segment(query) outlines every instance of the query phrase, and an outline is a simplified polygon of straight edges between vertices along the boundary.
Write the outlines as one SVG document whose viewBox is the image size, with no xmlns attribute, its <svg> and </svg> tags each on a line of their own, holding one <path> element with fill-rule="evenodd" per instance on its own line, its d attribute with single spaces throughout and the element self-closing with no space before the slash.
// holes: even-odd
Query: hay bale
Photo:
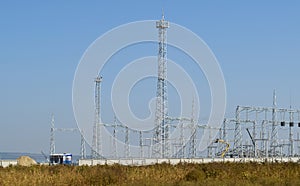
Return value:
<svg viewBox="0 0 300 186">
<path fill-rule="evenodd" d="M 17 164 L 23 166 L 29 166 L 36 165 L 37 163 L 36 161 L 28 156 L 20 156 L 17 160 Z"/>
</svg>

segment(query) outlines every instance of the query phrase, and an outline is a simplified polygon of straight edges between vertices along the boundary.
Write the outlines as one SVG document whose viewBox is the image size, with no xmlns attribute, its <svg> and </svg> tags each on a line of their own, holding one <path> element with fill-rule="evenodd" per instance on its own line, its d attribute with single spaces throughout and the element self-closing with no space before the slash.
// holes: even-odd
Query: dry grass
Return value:
<svg viewBox="0 0 300 186">
<path fill-rule="evenodd" d="M 137 167 L 116 165 L 110 166 L 38 166 L 24 167 L 16 166 L 5 168 L 0 168 L 0 185 L 78 185 L 165 185 L 241 185 L 245 186 L 250 185 L 300 185 L 300 164 L 293 163 L 271 164 L 267 163 L 263 164 L 253 163 L 211 163 L 209 164 L 181 164 L 173 166 L 168 164 L 163 164 Z"/>
</svg>

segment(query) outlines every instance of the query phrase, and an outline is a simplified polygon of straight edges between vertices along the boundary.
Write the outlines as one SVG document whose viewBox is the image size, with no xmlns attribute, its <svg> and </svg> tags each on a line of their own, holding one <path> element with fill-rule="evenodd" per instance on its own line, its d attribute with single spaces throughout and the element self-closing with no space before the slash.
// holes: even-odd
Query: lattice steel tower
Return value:
<svg viewBox="0 0 300 186">
<path fill-rule="evenodd" d="M 277 120 L 277 113 L 276 96 L 276 92 L 274 89 L 273 94 L 273 100 L 272 117 L 272 125 L 271 140 L 271 144 L 272 156 L 275 157 L 276 155 L 276 150 L 278 146 L 278 137 Z"/>
<path fill-rule="evenodd" d="M 86 149 L 85 145 L 84 132 L 83 130 L 79 130 L 81 138 L 81 148 L 80 153 L 81 151 L 80 155 L 81 159 L 86 159 Z"/>
<path fill-rule="evenodd" d="M 234 138 L 234 150 L 237 155 L 241 157 L 243 155 L 242 138 L 242 132 L 240 120 L 240 112 L 242 111 L 239 106 L 237 106 L 236 111 L 235 121 Z"/>
<path fill-rule="evenodd" d="M 169 128 L 166 122 L 167 112 L 167 79 L 166 81 L 167 73 L 167 63 L 166 40 L 166 30 L 169 26 L 169 22 L 164 20 L 164 14 L 162 14 L 162 19 L 156 22 L 156 28 L 158 28 L 159 34 L 159 40 L 158 63 L 158 76 L 157 87 L 156 102 L 155 125 L 154 143 L 153 150 L 153 156 L 157 158 L 165 158 L 169 156 L 170 145 L 169 144 Z"/>
<path fill-rule="evenodd" d="M 54 118 L 54 114 L 52 114 L 51 117 L 51 121 L 50 136 L 50 154 L 54 154 L 55 152 L 55 136 L 54 131 L 55 133 L 55 129 L 54 122 L 55 124 Z"/>
<path fill-rule="evenodd" d="M 197 132 L 197 128 L 195 116 L 195 101 L 193 97 L 192 104 L 191 121 L 191 135 L 190 142 L 189 157 L 191 158 L 195 158 L 196 154 L 196 144 Z"/>
<path fill-rule="evenodd" d="M 92 150 L 92 158 L 99 158 L 99 155 L 101 155 L 101 130 L 100 121 L 101 123 L 100 114 L 100 103 L 101 87 L 102 77 L 100 77 L 98 76 L 95 80 L 95 122 L 93 127 L 93 131 Z"/>
</svg>

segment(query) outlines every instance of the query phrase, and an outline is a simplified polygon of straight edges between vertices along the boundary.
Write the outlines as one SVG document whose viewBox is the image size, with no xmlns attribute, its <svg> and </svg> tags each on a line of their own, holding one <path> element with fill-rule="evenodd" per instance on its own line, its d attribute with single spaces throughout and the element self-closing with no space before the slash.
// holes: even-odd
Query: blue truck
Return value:
<svg viewBox="0 0 300 186">
<path fill-rule="evenodd" d="M 56 153 L 54 154 L 50 154 L 50 165 L 60 165 L 58 164 L 71 165 L 72 163 L 72 154 L 70 153 Z"/>
</svg>

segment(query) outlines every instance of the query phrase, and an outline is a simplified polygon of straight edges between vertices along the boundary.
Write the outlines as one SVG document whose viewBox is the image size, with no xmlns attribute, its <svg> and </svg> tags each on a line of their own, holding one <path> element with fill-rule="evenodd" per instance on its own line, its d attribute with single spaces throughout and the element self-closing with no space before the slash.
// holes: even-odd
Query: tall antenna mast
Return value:
<svg viewBox="0 0 300 186">
<path fill-rule="evenodd" d="M 167 73 L 167 63 L 166 40 L 166 29 L 169 28 L 169 22 L 164 20 L 164 14 L 162 11 L 162 19 L 156 22 L 156 28 L 158 28 L 159 34 L 159 40 L 158 63 L 158 78 L 157 85 L 156 102 L 155 125 L 154 144 L 153 149 L 153 153 L 154 157 L 161 158 L 165 158 L 169 156 L 169 130 L 167 122 L 166 124 L 167 112 L 167 79 L 166 81 Z"/>
<path fill-rule="evenodd" d="M 275 157 L 276 155 L 276 147 L 278 146 L 278 142 L 276 141 L 278 141 L 277 137 L 278 139 L 277 123 L 277 105 L 276 101 L 277 103 L 276 96 L 276 90 L 274 90 L 273 93 L 273 100 L 272 117 L 272 125 L 271 140 L 272 156 Z"/>
<path fill-rule="evenodd" d="M 92 148 L 92 158 L 98 158 L 101 153 L 101 130 L 100 121 L 101 123 L 100 114 L 100 96 L 102 77 L 98 76 L 95 80 L 95 121 L 93 129 L 93 133 Z"/>
<path fill-rule="evenodd" d="M 52 112 L 51 118 L 51 122 L 50 137 L 50 154 L 54 154 L 55 152 L 55 137 L 54 132 L 55 134 L 55 129 L 54 122 L 55 124 L 54 115 Z"/>
</svg>

